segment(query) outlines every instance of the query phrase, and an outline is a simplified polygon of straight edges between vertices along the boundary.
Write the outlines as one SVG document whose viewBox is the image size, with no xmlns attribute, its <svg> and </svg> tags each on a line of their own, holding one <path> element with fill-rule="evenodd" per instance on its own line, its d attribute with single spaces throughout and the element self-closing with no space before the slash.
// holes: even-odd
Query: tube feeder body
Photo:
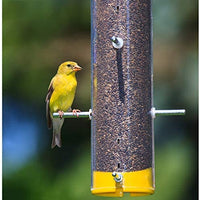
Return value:
<svg viewBox="0 0 200 200">
<path fill-rule="evenodd" d="M 152 106 L 152 43 L 151 10 L 151 0 L 139 0 L 92 0 L 91 4 L 92 26 L 91 28 L 92 36 L 92 110 L 93 114 L 92 119 L 92 184 L 91 190 L 93 194 L 107 196 L 123 196 L 123 192 L 128 192 L 133 196 L 137 196 L 153 194 L 154 190 L 154 168 L 153 121 L 150 113 Z M 114 35 L 123 39 L 123 47 L 119 49 L 113 47 L 111 39 Z M 123 177 L 121 182 L 116 182 L 111 174 L 114 172 L 120 173 Z"/>
</svg>

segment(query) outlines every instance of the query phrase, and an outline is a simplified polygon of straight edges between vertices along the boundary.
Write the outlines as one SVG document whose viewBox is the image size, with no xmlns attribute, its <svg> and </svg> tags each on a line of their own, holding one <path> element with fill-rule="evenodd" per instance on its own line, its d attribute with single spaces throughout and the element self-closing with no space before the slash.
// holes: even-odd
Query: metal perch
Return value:
<svg viewBox="0 0 200 200">
<path fill-rule="evenodd" d="M 92 111 L 90 108 L 88 112 L 77 112 L 76 114 L 72 112 L 64 112 L 63 117 L 64 118 L 87 118 L 91 119 L 92 115 Z M 59 118 L 60 117 L 58 113 L 53 113 L 53 117 L 55 118 Z"/>
</svg>

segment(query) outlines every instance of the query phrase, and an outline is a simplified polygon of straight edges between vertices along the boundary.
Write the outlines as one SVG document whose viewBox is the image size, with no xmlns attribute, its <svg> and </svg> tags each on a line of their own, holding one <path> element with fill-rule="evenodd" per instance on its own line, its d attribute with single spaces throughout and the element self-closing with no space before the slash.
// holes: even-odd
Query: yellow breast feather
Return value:
<svg viewBox="0 0 200 200">
<path fill-rule="evenodd" d="M 56 112 L 59 110 L 66 111 L 70 108 L 74 99 L 77 83 L 75 76 L 75 73 L 71 73 L 70 75 L 60 74 L 58 74 L 54 77 L 53 82 L 53 86 L 54 90 L 51 97 L 50 102 L 51 113 Z"/>
</svg>

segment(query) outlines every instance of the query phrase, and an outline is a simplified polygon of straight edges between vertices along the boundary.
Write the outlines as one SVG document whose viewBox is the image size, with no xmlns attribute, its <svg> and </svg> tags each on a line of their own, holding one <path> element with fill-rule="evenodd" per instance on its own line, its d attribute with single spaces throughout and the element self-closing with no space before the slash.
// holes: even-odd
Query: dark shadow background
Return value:
<svg viewBox="0 0 200 200">
<path fill-rule="evenodd" d="M 90 121 L 86 119 L 67 119 L 62 130 L 63 148 L 50 150 L 52 131 L 47 130 L 45 115 L 45 98 L 49 82 L 56 72 L 58 65 L 64 61 L 69 60 L 77 61 L 84 69 L 77 74 L 78 86 L 73 108 L 78 108 L 86 112 L 90 107 L 90 0 L 28 0 L 3 0 L 3 199 L 8 200 L 14 199 L 27 200 L 41 200 L 46 199 L 50 200 L 103 199 L 103 197 L 95 197 L 90 194 Z M 154 34 L 153 51 L 154 73 L 154 106 L 158 109 L 168 109 L 185 108 L 187 112 L 185 116 L 159 117 L 155 118 L 155 143 L 156 191 L 153 196 L 140 197 L 140 199 L 160 199 L 165 200 L 174 199 L 178 200 L 197 199 L 197 127 L 198 71 L 197 36 L 197 0 L 153 0 L 153 18 Z M 125 199 L 132 199 L 127 194 Z"/>
</svg>

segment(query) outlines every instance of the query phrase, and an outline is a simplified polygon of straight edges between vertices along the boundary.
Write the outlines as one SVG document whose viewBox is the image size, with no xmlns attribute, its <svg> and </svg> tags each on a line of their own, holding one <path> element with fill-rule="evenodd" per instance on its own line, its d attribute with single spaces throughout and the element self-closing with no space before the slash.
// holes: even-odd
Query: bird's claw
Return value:
<svg viewBox="0 0 200 200">
<path fill-rule="evenodd" d="M 81 112 L 79 109 L 73 109 L 72 111 L 74 116 L 75 115 L 76 115 L 78 119 L 79 116 L 78 113 Z"/>
<path fill-rule="evenodd" d="M 62 119 L 64 114 L 64 112 L 60 110 L 58 112 L 60 119 Z"/>
</svg>

